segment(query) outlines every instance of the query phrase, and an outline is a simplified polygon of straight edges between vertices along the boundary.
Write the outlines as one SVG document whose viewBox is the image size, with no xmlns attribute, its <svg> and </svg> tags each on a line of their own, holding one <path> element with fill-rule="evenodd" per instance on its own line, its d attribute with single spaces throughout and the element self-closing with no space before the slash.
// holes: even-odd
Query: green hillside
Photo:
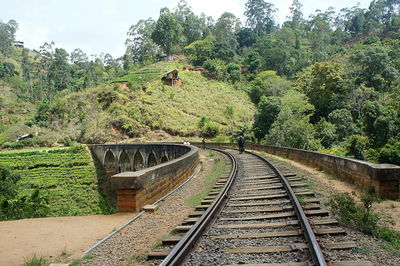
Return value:
<svg viewBox="0 0 400 266">
<path fill-rule="evenodd" d="M 130 73 L 117 80 L 130 82 L 128 88 L 114 83 L 93 88 L 70 94 L 57 100 L 50 109 L 48 125 L 52 130 L 66 135 L 75 140 L 92 143 L 109 141 L 114 138 L 124 138 L 124 135 L 135 138 L 140 138 L 154 130 L 161 130 L 175 136 L 197 136 L 197 124 L 201 117 L 205 116 L 219 125 L 222 132 L 227 133 L 234 128 L 241 126 L 251 126 L 255 110 L 254 106 L 245 92 L 234 88 L 232 84 L 208 79 L 197 72 L 183 71 L 184 63 L 175 62 L 160 62 Z M 160 77 L 168 70 L 178 69 L 183 85 L 178 87 L 173 87 L 163 84 Z"/>
<path fill-rule="evenodd" d="M 43 197 L 47 200 L 48 212 L 45 216 L 60 216 L 83 215 L 95 214 L 108 212 L 108 208 L 103 197 L 99 192 L 99 183 L 95 168 L 89 150 L 83 146 L 77 146 L 73 147 L 44 149 L 30 149 L 6 152 L 4 151 L 0 152 L 0 166 L 10 168 L 19 174 L 20 178 L 16 184 L 18 199 L 31 195 L 34 191 L 38 189 Z"/>
</svg>

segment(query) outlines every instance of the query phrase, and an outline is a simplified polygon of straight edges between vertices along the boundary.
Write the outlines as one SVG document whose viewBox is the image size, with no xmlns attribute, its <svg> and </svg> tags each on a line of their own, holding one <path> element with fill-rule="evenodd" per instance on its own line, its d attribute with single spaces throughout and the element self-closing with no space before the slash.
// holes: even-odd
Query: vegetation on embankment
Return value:
<svg viewBox="0 0 400 266">
<path fill-rule="evenodd" d="M 71 147 L 44 149 L 29 149 L 18 151 L 0 151 L 1 188 L 0 193 L 0 218 L 4 220 L 36 217 L 57 216 L 70 216 L 109 213 L 110 209 L 100 191 L 100 182 L 96 174 L 96 170 L 89 151 L 85 146 L 79 145 Z"/>
<path fill-rule="evenodd" d="M 206 156 L 207 156 L 206 160 L 211 160 L 212 157 L 213 159 L 212 169 L 211 172 L 205 177 L 204 181 L 205 189 L 199 193 L 192 196 L 186 201 L 186 204 L 191 207 L 196 207 L 196 206 L 201 204 L 201 202 L 209 193 L 211 189 L 218 179 L 221 178 L 222 174 L 226 172 L 229 168 L 229 164 L 219 155 L 215 152 L 213 151 L 209 151 Z"/>
</svg>

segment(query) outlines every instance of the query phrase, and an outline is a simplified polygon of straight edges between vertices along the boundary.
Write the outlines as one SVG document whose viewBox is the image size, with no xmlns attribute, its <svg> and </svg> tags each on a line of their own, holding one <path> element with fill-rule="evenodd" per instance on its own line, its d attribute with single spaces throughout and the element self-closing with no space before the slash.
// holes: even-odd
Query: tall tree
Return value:
<svg viewBox="0 0 400 266">
<path fill-rule="evenodd" d="M 144 63 L 149 62 L 153 62 L 159 52 L 159 46 L 154 42 L 152 38 L 152 34 L 155 28 L 156 22 L 150 18 L 146 20 L 139 20 L 137 24 L 131 26 L 128 32 L 128 37 L 126 41 L 127 50 L 124 58 L 126 68 L 129 68 L 129 62 Z"/>
<path fill-rule="evenodd" d="M 4 54 L 4 55 L 8 55 L 10 53 L 12 45 L 15 40 L 15 34 L 18 28 L 18 23 L 14 20 L 10 20 L 6 23 L 4 23 L 0 22 L 0 52 Z"/>
<path fill-rule="evenodd" d="M 235 34 L 240 30 L 241 24 L 240 19 L 235 16 L 231 13 L 227 12 L 224 12 L 218 19 L 215 25 L 214 32 L 217 42 L 224 43 L 228 45 L 230 49 L 236 49 L 237 45 L 238 45 L 237 42 Z"/>
<path fill-rule="evenodd" d="M 55 50 L 53 59 L 50 65 L 48 75 L 49 85 L 54 86 L 54 89 L 59 91 L 70 88 L 71 83 L 71 69 L 68 63 L 69 59 L 69 55 L 64 49 L 60 48 L 56 48 Z"/>
<path fill-rule="evenodd" d="M 160 16 L 155 25 L 154 30 L 151 35 L 152 40 L 162 48 L 164 52 L 168 55 L 172 54 L 174 52 L 178 52 L 180 49 L 179 45 L 183 45 L 184 41 L 182 33 L 183 33 L 183 29 L 180 23 L 175 14 L 171 13 L 166 7 L 160 11 Z"/>
<path fill-rule="evenodd" d="M 29 50 L 25 48 L 24 47 L 22 54 L 22 58 L 21 67 L 23 80 L 27 82 L 30 81 L 31 71 L 31 63 L 29 59 Z"/>
<path fill-rule="evenodd" d="M 210 31 L 209 27 L 207 27 L 206 22 L 206 16 L 201 17 L 195 15 L 185 0 L 181 0 L 175 9 L 175 14 L 178 20 L 180 21 L 183 28 L 183 34 L 186 39 L 186 45 L 187 45 L 197 40 L 203 39 L 208 35 Z"/>
<path fill-rule="evenodd" d="M 88 57 L 81 49 L 77 48 L 72 51 L 70 57 L 70 61 L 74 64 L 79 66 L 83 68 L 83 67 L 87 66 L 88 62 Z"/>
<path fill-rule="evenodd" d="M 244 14 L 247 18 L 246 24 L 256 32 L 258 36 L 259 36 L 265 33 L 270 33 L 274 30 L 275 24 L 274 15 L 277 10 L 274 5 L 270 3 L 263 0 L 249 0 L 246 4 L 246 10 Z"/>
<path fill-rule="evenodd" d="M 298 29 L 300 26 L 304 21 L 302 10 L 303 5 L 301 4 L 299 0 L 293 0 L 292 4 L 289 9 L 290 9 L 290 14 L 289 18 L 291 19 L 291 27 L 294 29 Z"/>
</svg>

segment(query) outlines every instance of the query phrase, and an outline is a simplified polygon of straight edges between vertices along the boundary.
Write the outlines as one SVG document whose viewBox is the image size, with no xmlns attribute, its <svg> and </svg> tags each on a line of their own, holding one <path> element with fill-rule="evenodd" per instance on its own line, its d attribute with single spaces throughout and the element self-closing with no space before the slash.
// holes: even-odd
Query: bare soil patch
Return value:
<svg viewBox="0 0 400 266">
<path fill-rule="evenodd" d="M 27 219 L 11 221 L 4 221 L 0 222 L 0 233 L 1 237 L 0 246 L 0 257 L 1 265 L 19 265 L 24 262 L 24 258 L 28 258 L 35 254 L 49 258 L 51 260 L 57 258 L 62 252 L 74 255 L 71 257 L 81 257 L 83 251 L 132 217 L 133 213 L 119 213 L 111 215 L 98 215 L 75 217 L 59 217 L 47 218 Z"/>
</svg>

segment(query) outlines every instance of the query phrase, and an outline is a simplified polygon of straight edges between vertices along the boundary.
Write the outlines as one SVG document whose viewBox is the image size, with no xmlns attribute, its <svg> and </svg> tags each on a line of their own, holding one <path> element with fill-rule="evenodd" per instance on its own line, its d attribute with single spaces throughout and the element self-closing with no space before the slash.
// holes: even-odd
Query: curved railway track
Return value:
<svg viewBox="0 0 400 266">
<path fill-rule="evenodd" d="M 315 196 L 313 192 L 309 191 L 297 176 L 285 168 L 276 168 L 264 158 L 254 153 L 248 152 L 240 154 L 235 150 L 225 150 L 215 149 L 229 156 L 232 163 L 232 169 L 230 174 L 221 178 L 194 213 L 176 231 L 188 231 L 184 234 L 179 234 L 164 240 L 163 244 L 170 245 L 171 249 L 162 249 L 161 254 L 168 250 L 168 254 L 160 265 L 221 265 L 275 263 L 274 265 L 373 265 L 365 261 L 360 262 L 350 261 L 341 262 L 327 261 L 324 256 L 325 251 L 354 248 L 355 242 L 344 242 L 330 241 L 332 235 L 345 235 L 345 230 L 337 226 L 337 220 L 326 218 L 330 212 L 320 208 L 319 201 Z"/>
</svg>

